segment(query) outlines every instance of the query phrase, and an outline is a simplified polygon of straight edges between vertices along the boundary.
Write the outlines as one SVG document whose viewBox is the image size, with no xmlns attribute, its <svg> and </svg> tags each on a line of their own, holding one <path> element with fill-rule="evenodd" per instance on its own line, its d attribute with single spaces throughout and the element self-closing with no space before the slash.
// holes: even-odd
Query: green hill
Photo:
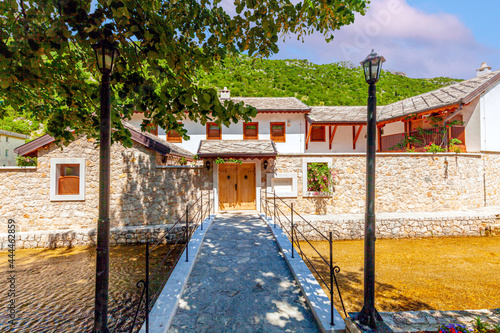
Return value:
<svg viewBox="0 0 500 333">
<path fill-rule="evenodd" d="M 198 77 L 200 86 L 221 89 L 225 87 L 231 90 L 231 96 L 250 97 L 289 97 L 294 96 L 310 106 L 319 105 L 366 105 L 367 93 L 367 85 L 364 80 L 361 67 L 356 67 L 349 62 L 317 65 L 304 60 L 278 60 L 256 59 L 244 55 L 234 58 L 229 58 L 210 73 L 200 73 Z M 446 86 L 459 81 L 450 78 L 416 79 L 383 71 L 378 85 L 378 105 L 387 104 Z"/>
</svg>

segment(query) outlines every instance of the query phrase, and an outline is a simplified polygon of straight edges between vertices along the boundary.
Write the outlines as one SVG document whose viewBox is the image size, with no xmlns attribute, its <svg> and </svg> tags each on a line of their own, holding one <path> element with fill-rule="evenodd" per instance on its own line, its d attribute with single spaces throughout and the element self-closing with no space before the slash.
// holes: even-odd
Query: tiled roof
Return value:
<svg viewBox="0 0 500 333">
<path fill-rule="evenodd" d="M 278 154 L 274 143 L 270 140 L 202 140 L 198 149 L 197 155 L 201 158 L 216 157 L 274 157 Z"/>
<path fill-rule="evenodd" d="M 366 123 L 367 119 L 367 106 L 313 106 L 310 113 L 306 117 L 310 123 L 344 123 L 348 124 L 359 123 Z"/>
<path fill-rule="evenodd" d="M 230 99 L 237 103 L 243 101 L 247 105 L 255 107 L 257 111 L 264 112 L 264 111 L 271 112 L 309 112 L 310 107 L 294 97 L 235 97 Z"/>
<path fill-rule="evenodd" d="M 482 76 L 460 82 L 429 92 L 384 106 L 385 107 L 378 107 L 378 121 L 389 120 L 405 116 L 410 114 L 423 112 L 458 104 L 467 104 L 485 91 L 489 87 L 500 81 L 500 71 L 496 71 Z"/>
<path fill-rule="evenodd" d="M 128 129 L 131 133 L 132 139 L 133 140 L 164 155 L 168 155 L 168 154 L 176 156 L 181 157 L 193 158 L 193 154 L 190 152 L 174 144 L 164 140 L 150 133 L 146 132 L 142 132 L 140 128 L 134 126 L 127 122 L 123 122 L 124 127 Z"/>
</svg>

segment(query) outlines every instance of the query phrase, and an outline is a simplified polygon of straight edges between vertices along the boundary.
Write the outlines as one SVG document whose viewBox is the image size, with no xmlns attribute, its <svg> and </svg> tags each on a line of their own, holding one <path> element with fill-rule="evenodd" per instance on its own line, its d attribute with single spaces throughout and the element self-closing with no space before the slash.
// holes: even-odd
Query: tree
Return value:
<svg viewBox="0 0 500 333">
<path fill-rule="evenodd" d="M 120 121 L 130 119 L 134 112 L 144 112 L 143 129 L 151 123 L 168 130 L 174 129 L 186 137 L 186 132 L 178 122 L 186 118 L 200 122 L 214 121 L 227 125 L 240 119 L 247 121 L 255 114 L 255 109 L 228 101 L 220 102 L 215 89 L 198 87 L 194 78 L 198 71 L 210 72 L 217 62 L 221 61 L 229 54 L 245 53 L 262 57 L 266 57 L 278 51 L 278 35 L 296 34 L 298 39 L 316 31 L 323 34 L 327 40 L 331 40 L 335 29 L 353 22 L 355 11 L 364 14 L 368 0 L 307 0 L 294 4 L 289 0 L 234 0 L 234 7 L 227 9 L 217 0 L 148 0 L 97 0 L 95 7 L 90 0 L 3 0 L 0 4 L 0 101 L 0 119 L 10 110 L 28 110 L 45 123 L 49 134 L 68 144 L 79 133 L 98 138 L 99 125 L 99 81 L 100 77 L 91 45 L 103 39 L 118 43 L 120 54 L 111 78 L 112 92 L 112 114 L 113 140 L 131 145 L 130 135 Z"/>
</svg>

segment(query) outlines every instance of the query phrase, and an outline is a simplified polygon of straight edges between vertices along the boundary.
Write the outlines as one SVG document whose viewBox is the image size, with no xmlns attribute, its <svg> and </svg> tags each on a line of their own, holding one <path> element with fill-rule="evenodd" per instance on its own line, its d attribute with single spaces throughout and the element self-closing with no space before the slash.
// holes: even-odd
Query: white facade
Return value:
<svg viewBox="0 0 500 333">
<path fill-rule="evenodd" d="M 480 117 L 481 129 L 480 133 L 481 143 L 481 151 L 492 152 L 500 152 L 500 132 L 499 128 L 500 118 L 500 83 L 497 83 L 480 96 Z"/>
<path fill-rule="evenodd" d="M 270 129 L 271 122 L 285 122 L 285 136 L 286 142 L 275 142 L 276 146 L 279 153 L 305 153 L 305 118 L 303 113 L 259 113 L 251 122 L 258 122 L 259 140 L 271 140 Z M 201 140 L 206 140 L 206 126 L 187 119 L 182 122 L 190 138 L 189 140 L 184 140 L 180 143 L 175 144 L 179 146 L 195 154 L 196 154 Z M 243 140 L 243 121 L 227 127 L 223 125 L 221 128 L 221 140 Z M 142 114 L 135 114 L 130 123 L 139 128 L 143 118 Z M 158 128 L 158 136 L 166 141 L 166 133 L 164 129 Z"/>
<path fill-rule="evenodd" d="M 16 158 L 18 155 L 14 153 L 14 149 L 24 144 L 26 139 L 28 136 L 22 134 L 6 131 L 0 130 L 0 166 L 16 166 L 17 164 Z"/>
</svg>

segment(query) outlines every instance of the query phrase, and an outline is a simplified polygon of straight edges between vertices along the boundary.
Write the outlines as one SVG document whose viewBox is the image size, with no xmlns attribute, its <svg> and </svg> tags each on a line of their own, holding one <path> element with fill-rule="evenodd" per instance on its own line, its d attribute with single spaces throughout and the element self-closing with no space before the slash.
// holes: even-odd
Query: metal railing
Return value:
<svg viewBox="0 0 500 333">
<path fill-rule="evenodd" d="M 334 291 L 336 288 L 344 314 L 347 318 L 347 315 L 336 276 L 340 271 L 339 267 L 333 265 L 333 241 L 332 232 L 329 232 L 329 237 L 327 237 L 302 216 L 294 210 L 293 203 L 289 204 L 281 198 L 277 196 L 275 192 L 269 195 L 266 191 L 264 198 L 261 196 L 260 211 L 264 210 L 264 216 L 272 218 L 275 229 L 278 224 L 287 235 L 291 242 L 291 257 L 295 259 L 295 245 L 301 257 L 316 274 L 328 291 L 330 295 L 331 326 L 334 326 Z M 329 242 L 329 257 L 325 258 L 304 234 L 304 227 L 310 228 L 319 235 L 319 239 Z M 329 274 L 329 282 L 325 281 L 324 277 L 318 272 L 319 266 L 313 263 L 302 249 L 301 245 L 301 241 L 307 243 L 319 257 L 321 262 L 328 268 Z M 280 206 L 288 208 L 285 213 Z M 299 218 L 298 222 L 293 220 Z"/>
<path fill-rule="evenodd" d="M 142 325 L 139 325 L 138 319 L 141 309 L 144 309 L 145 319 L 145 332 L 149 333 L 149 313 L 152 305 L 158 297 L 176 265 L 181 258 L 184 250 L 185 254 L 185 261 L 189 262 L 189 242 L 194 232 L 199 226 L 203 231 L 203 221 L 210 216 L 213 209 L 210 192 L 208 190 L 208 199 L 204 205 L 203 193 L 191 204 L 186 207 L 182 216 L 164 232 L 162 236 L 155 240 L 152 240 L 149 234 L 147 234 L 145 256 L 145 278 L 137 282 L 136 286 L 141 289 L 141 294 L 134 316 L 132 324 L 128 332 L 132 333 L 139 331 Z M 162 256 L 156 268 L 153 269 L 151 274 L 150 259 L 151 255 L 154 251 L 159 249 L 161 245 L 169 243 L 170 247 L 166 254 Z M 162 270 L 168 259 L 175 260 L 170 269 L 161 276 Z M 150 287 L 151 281 L 155 281 L 159 286 L 152 296 L 150 294 Z M 182 234 L 181 238 L 174 235 L 179 232 L 179 228 Z M 170 242 L 173 238 L 174 242 Z M 177 248 L 180 244 L 180 249 Z"/>
</svg>

